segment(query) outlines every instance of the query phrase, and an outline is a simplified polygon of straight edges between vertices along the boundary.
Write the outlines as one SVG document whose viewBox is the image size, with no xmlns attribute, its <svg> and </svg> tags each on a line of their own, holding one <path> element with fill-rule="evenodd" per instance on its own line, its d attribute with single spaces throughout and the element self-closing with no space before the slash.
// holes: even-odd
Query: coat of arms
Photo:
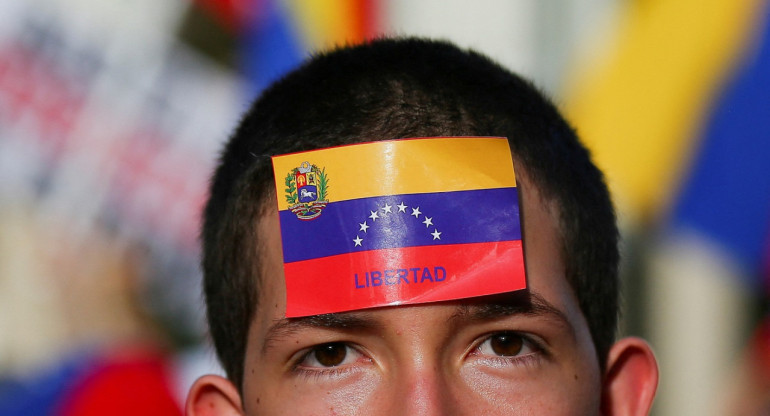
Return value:
<svg viewBox="0 0 770 416">
<path fill-rule="evenodd" d="M 324 169 L 319 169 L 316 165 L 312 165 L 306 161 L 298 167 L 289 172 L 285 179 L 286 189 L 286 199 L 289 205 L 289 209 L 301 220 L 311 220 L 319 216 L 321 212 L 329 202 L 327 198 L 328 192 L 328 179 Z"/>
</svg>

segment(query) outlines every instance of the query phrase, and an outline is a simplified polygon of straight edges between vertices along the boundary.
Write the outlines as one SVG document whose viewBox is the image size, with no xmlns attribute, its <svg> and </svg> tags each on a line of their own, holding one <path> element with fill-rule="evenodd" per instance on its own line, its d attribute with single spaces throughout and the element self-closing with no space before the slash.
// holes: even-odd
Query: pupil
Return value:
<svg viewBox="0 0 770 416">
<path fill-rule="evenodd" d="M 331 343 L 318 347 L 315 352 L 315 357 L 320 364 L 327 367 L 337 366 L 343 362 L 346 356 L 346 345 L 339 343 Z"/>
<path fill-rule="evenodd" d="M 497 354 L 503 356 L 513 356 L 519 354 L 523 346 L 523 339 L 519 336 L 509 333 L 501 333 L 493 336 L 490 341 L 492 350 Z"/>
</svg>

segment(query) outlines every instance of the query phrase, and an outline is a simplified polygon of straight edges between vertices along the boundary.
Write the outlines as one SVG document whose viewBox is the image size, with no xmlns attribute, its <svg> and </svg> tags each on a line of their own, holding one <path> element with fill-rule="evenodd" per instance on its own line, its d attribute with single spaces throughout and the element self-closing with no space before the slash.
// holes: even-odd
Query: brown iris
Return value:
<svg viewBox="0 0 770 416">
<path fill-rule="evenodd" d="M 521 352 L 523 345 L 523 341 L 522 337 L 514 333 L 504 332 L 490 336 L 490 346 L 495 354 L 502 356 L 515 356 Z"/>
<path fill-rule="evenodd" d="M 326 367 L 332 367 L 340 365 L 346 357 L 347 353 L 347 348 L 345 344 L 341 343 L 329 343 L 331 344 L 326 344 L 316 347 L 313 353 L 318 363 Z"/>
</svg>

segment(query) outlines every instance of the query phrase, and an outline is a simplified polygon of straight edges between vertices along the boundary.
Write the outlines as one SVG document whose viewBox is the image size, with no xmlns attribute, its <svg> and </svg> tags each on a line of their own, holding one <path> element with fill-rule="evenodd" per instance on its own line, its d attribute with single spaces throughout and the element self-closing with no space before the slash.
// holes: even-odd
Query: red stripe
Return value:
<svg viewBox="0 0 770 416">
<path fill-rule="evenodd" d="M 361 39 L 371 39 L 377 36 L 381 31 L 381 17 L 378 13 L 381 7 L 379 0 L 360 0 L 359 5 L 359 19 L 361 26 Z"/>
<path fill-rule="evenodd" d="M 285 264 L 287 299 L 287 317 L 297 317 L 401 304 L 413 304 L 466 298 L 513 291 L 525 288 L 526 283 L 521 241 L 503 241 L 482 243 L 386 249 L 333 256 Z"/>
<path fill-rule="evenodd" d="M 240 28 L 242 23 L 242 17 L 239 12 L 239 8 L 235 3 L 236 0 L 194 0 L 197 4 L 211 14 L 217 21 L 221 25 L 225 28 L 235 33 Z"/>
</svg>

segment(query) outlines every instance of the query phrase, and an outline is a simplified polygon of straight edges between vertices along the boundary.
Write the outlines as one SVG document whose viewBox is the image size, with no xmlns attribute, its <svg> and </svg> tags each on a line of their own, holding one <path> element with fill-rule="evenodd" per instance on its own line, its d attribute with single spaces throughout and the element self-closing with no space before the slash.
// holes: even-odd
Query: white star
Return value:
<svg viewBox="0 0 770 416">
<path fill-rule="evenodd" d="M 426 216 L 424 221 L 422 223 L 426 225 L 426 228 L 433 224 L 432 222 L 432 218 Z"/>
<path fill-rule="evenodd" d="M 440 236 L 442 233 L 437 231 L 437 229 L 434 229 L 434 232 L 430 234 L 432 235 L 434 240 L 440 240 Z"/>
<path fill-rule="evenodd" d="M 367 232 L 367 229 L 370 228 L 366 222 L 358 224 L 360 225 L 360 231 Z"/>
<path fill-rule="evenodd" d="M 379 217 L 376 211 L 370 211 L 371 215 L 368 217 L 370 218 L 374 221 L 379 218 Z"/>
<path fill-rule="evenodd" d="M 419 207 L 412 209 L 412 213 L 411 215 L 416 217 L 417 219 L 421 213 L 419 209 Z"/>
<path fill-rule="evenodd" d="M 393 212 L 391 210 L 392 206 L 388 204 L 387 204 L 382 208 L 384 213 L 391 213 Z"/>
<path fill-rule="evenodd" d="M 399 205 L 397 205 L 399 213 L 400 212 L 405 212 L 403 213 L 407 212 L 405 211 L 407 207 L 402 201 Z"/>
<path fill-rule="evenodd" d="M 360 236 L 355 236 L 357 237 L 353 240 L 355 244 L 354 247 L 357 246 L 361 246 L 361 242 L 364 240 L 359 237 Z"/>
</svg>

